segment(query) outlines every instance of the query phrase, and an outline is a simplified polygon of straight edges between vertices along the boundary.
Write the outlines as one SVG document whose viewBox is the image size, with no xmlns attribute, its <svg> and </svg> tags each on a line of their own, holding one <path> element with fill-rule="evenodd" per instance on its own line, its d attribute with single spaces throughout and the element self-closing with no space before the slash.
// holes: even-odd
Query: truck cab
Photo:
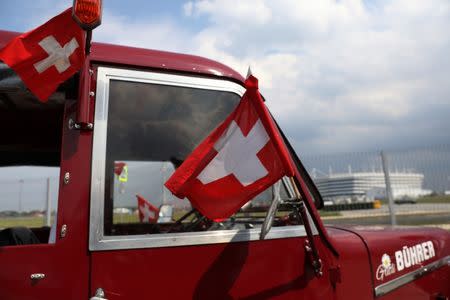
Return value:
<svg viewBox="0 0 450 300">
<path fill-rule="evenodd" d="M 324 205 L 320 194 L 287 139 L 284 140 L 297 167 L 294 183 L 284 178 L 243 206 L 236 214 L 225 220 L 209 220 L 193 209 L 188 200 L 175 197 L 162 185 L 192 151 L 236 106 L 245 91 L 243 77 L 227 66 L 202 57 L 114 45 L 94 43 L 82 70 L 62 85 L 46 103 L 39 102 L 24 86 L 15 73 L 4 64 L 0 64 L 0 121 L 4 130 L 0 147 L 0 167 L 18 167 L 45 166 L 59 169 L 58 192 L 50 224 L 36 226 L 17 222 L 0 229 L 0 299 L 214 299 L 448 299 L 450 295 L 450 234 L 445 230 L 389 227 L 325 226 L 317 211 Z M 0 30 L 0 48 L 18 34 Z M 294 198 L 296 185 L 302 198 Z"/>
</svg>

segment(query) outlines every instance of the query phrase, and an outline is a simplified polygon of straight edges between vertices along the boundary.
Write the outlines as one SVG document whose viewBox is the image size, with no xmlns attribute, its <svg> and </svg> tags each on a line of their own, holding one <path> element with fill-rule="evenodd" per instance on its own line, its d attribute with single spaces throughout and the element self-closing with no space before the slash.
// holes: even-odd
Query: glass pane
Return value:
<svg viewBox="0 0 450 300">
<path fill-rule="evenodd" d="M 238 104 L 241 96 L 228 92 L 126 81 L 112 80 L 110 84 L 110 95 L 108 113 L 107 148 L 105 178 L 105 234 L 124 234 L 159 233 L 166 222 L 172 224 L 192 210 L 189 201 L 175 198 L 163 185 L 165 181 L 193 150 L 219 123 L 223 121 Z M 151 219 L 139 217 L 138 198 L 146 205 L 145 216 L 153 216 Z M 194 216 L 185 217 L 184 222 L 190 222 Z M 154 213 L 158 214 L 158 224 L 154 217 Z"/>
<path fill-rule="evenodd" d="M 163 185 L 175 170 L 207 135 L 232 112 L 240 100 L 240 96 L 229 92 L 218 91 L 126 81 L 112 80 L 110 84 L 110 93 L 108 117 L 106 165 L 105 176 L 105 235 L 122 235 L 183 232 L 213 230 L 244 229 L 257 228 L 261 226 L 274 196 L 271 187 L 243 206 L 241 210 L 227 220 L 214 222 L 205 218 L 192 208 L 188 200 L 175 198 Z M 276 215 L 274 226 L 297 225 L 299 220 L 290 216 L 292 210 L 282 205 Z M 280 193 L 281 198 L 287 201 L 290 197 L 283 184 Z"/>
<path fill-rule="evenodd" d="M 154 219 L 153 223 L 169 223 L 191 210 L 191 205 L 187 199 L 179 199 L 174 196 L 165 188 L 163 184 L 171 175 L 174 171 L 173 164 L 169 162 L 147 161 L 122 161 L 115 163 L 116 169 L 114 180 L 114 192 L 113 196 L 114 200 L 113 221 L 114 224 L 125 223 L 147 223 L 152 222 L 149 218 Z M 158 210 L 158 218 L 154 215 L 150 213 L 148 219 L 143 216 L 139 217 L 139 198 L 145 201 Z M 126 169 L 116 170 L 123 164 Z M 160 209 L 163 205 L 171 208 Z"/>
</svg>

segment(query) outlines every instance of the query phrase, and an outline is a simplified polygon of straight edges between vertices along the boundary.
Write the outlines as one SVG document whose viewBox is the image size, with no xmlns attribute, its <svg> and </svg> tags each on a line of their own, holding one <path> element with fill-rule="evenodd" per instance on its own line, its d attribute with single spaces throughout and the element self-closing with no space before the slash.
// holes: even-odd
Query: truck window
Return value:
<svg viewBox="0 0 450 300">
<path fill-rule="evenodd" d="M 271 187 L 245 205 L 233 216 L 225 220 L 208 220 L 192 208 L 188 200 L 176 198 L 164 187 L 164 183 L 174 171 L 209 133 L 232 112 L 239 102 L 244 89 L 233 83 L 224 84 L 219 80 L 202 79 L 189 77 L 105 68 L 99 68 L 94 136 L 93 169 L 93 188 L 91 194 L 91 220 L 101 223 L 97 229 L 95 223 L 91 225 L 91 234 L 101 232 L 97 238 L 116 236 L 120 237 L 129 236 L 169 235 L 198 232 L 236 231 L 260 228 L 276 192 L 285 200 L 289 200 L 292 196 L 289 191 L 289 181 L 285 180 L 278 190 Z M 291 214 L 291 208 L 280 207 L 273 226 L 300 225 L 300 220 Z M 96 209 L 101 209 L 103 220 L 98 218 Z M 125 78 L 124 74 L 130 74 L 132 78 Z M 104 155 L 96 149 L 104 149 Z M 162 81 L 160 76 L 168 79 Z"/>
<path fill-rule="evenodd" d="M 3 129 L 0 141 L 0 246 L 12 246 L 22 244 L 47 243 L 50 239 L 50 228 L 55 221 L 57 206 L 58 185 L 63 114 L 68 86 L 74 83 L 74 79 L 69 82 L 51 97 L 47 103 L 41 103 L 25 88 L 19 77 L 4 64 L 0 64 L 0 125 Z"/>
<path fill-rule="evenodd" d="M 138 196 L 145 199 L 159 212 L 159 207 L 164 204 L 172 206 L 175 216 L 180 216 L 192 210 L 187 199 L 175 199 L 163 187 L 163 183 L 201 141 L 205 137 L 232 111 L 239 101 L 239 96 L 233 93 L 157 84 L 111 80 L 108 117 L 105 180 L 105 197 L 106 201 L 105 210 L 105 234 L 120 234 L 157 233 L 161 225 L 152 226 L 146 222 L 139 223 Z M 120 162 L 126 164 L 119 175 L 114 170 Z"/>
</svg>

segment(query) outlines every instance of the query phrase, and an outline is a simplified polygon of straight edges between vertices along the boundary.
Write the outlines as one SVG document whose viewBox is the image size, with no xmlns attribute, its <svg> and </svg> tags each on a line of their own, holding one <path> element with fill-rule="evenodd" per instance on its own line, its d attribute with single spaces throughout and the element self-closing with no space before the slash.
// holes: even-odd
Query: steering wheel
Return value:
<svg viewBox="0 0 450 300">
<path fill-rule="evenodd" d="M 214 222 L 210 220 L 201 214 L 198 210 L 194 209 L 192 209 L 175 222 L 169 230 L 168 232 L 176 232 L 199 231 L 203 231 L 207 230 L 212 224 Z M 194 214 L 194 216 L 188 224 L 183 224 L 182 222 L 193 214 Z"/>
</svg>

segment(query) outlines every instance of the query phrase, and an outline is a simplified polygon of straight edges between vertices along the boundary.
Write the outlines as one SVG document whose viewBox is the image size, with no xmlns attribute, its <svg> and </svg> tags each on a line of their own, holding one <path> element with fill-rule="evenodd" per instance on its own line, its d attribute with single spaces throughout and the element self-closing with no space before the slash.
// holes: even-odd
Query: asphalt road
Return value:
<svg viewBox="0 0 450 300">
<path fill-rule="evenodd" d="M 397 224 L 402 225 L 413 225 L 436 224 L 450 224 L 450 204 L 434 203 L 429 203 L 425 204 L 409 204 L 395 205 L 394 208 L 396 216 Z M 357 210 L 345 211 L 340 211 L 341 216 L 333 217 L 323 218 L 326 224 L 352 224 L 365 225 L 390 224 L 389 205 L 382 205 L 382 207 L 378 209 Z"/>
</svg>

